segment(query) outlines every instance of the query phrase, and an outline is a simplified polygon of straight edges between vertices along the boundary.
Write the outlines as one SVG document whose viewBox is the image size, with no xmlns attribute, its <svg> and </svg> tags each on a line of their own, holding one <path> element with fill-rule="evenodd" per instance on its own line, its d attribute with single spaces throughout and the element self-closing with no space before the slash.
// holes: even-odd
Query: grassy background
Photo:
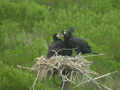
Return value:
<svg viewBox="0 0 120 90">
<path fill-rule="evenodd" d="M 120 15 L 120 0 L 60 0 L 62 1 L 54 0 L 0 0 L 0 90 L 30 90 L 32 83 L 35 78 L 35 74 L 32 74 L 26 71 L 15 68 L 18 63 L 25 66 L 31 66 L 35 62 L 33 58 L 44 55 L 45 56 L 47 52 L 48 46 L 52 40 L 52 36 L 55 32 L 59 32 L 63 29 L 65 29 L 72 26 L 76 29 L 75 34 L 77 37 L 81 37 L 86 39 L 92 47 L 93 50 L 106 54 L 104 56 L 96 57 L 90 57 L 86 59 L 93 61 L 92 69 L 102 74 L 116 70 L 120 71 L 120 47 L 119 49 L 120 43 L 120 19 L 119 21 Z M 50 80 L 46 81 L 39 81 L 36 87 L 36 90 L 60 90 L 59 85 L 54 84 L 54 80 Z M 106 80 L 101 83 L 108 85 L 115 90 L 120 90 L 120 74 L 113 76 L 113 81 Z M 79 87 L 73 90 L 99 90 L 93 85 L 88 84 L 88 85 Z"/>
</svg>

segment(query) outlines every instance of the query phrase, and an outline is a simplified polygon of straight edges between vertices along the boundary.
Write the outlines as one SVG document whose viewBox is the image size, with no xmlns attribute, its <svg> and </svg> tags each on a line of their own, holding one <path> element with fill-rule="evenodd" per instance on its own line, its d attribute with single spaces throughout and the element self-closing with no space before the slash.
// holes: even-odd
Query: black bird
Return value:
<svg viewBox="0 0 120 90">
<path fill-rule="evenodd" d="M 59 55 L 63 55 L 63 52 L 64 44 L 63 40 L 62 40 L 58 38 L 59 36 L 59 34 L 55 33 L 53 36 L 53 42 L 49 45 L 48 49 L 47 58 L 49 58 L 56 54 L 57 53 Z"/>
<path fill-rule="evenodd" d="M 91 53 L 91 48 L 88 44 L 88 42 L 81 38 L 79 38 L 75 37 L 73 33 L 75 31 L 73 30 L 75 29 L 71 28 L 68 30 L 64 30 L 62 34 L 63 34 L 64 38 L 64 42 L 66 47 L 70 49 L 75 49 L 75 50 L 77 54 L 82 53 L 82 54 Z"/>
<path fill-rule="evenodd" d="M 66 30 L 62 30 L 61 34 L 60 32 L 61 37 L 65 38 L 63 40 L 64 45 L 63 54 L 61 55 L 66 56 L 72 56 L 72 51 L 71 44 L 70 46 L 68 42 L 70 42 L 66 40 L 68 39 L 64 37 L 67 37 L 67 33 L 66 35 L 64 34 Z M 70 30 L 71 34 L 73 34 L 74 30 Z"/>
</svg>

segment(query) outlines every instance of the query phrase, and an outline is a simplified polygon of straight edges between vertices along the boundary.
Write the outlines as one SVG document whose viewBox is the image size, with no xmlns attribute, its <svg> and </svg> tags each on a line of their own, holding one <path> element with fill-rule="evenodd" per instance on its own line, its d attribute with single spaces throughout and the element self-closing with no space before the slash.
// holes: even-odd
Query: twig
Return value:
<svg viewBox="0 0 120 90">
<path fill-rule="evenodd" d="M 65 83 L 65 79 L 63 75 L 62 76 L 62 85 L 61 90 L 64 90 Z"/>
<path fill-rule="evenodd" d="M 97 80 L 104 77 L 108 76 L 117 72 L 118 71 L 113 71 L 115 72 L 108 73 L 98 77 L 84 81 L 80 83 L 74 87 L 73 88 L 79 87 L 81 84 L 84 84 L 94 80 Z"/>
<path fill-rule="evenodd" d="M 90 79 L 88 80 L 90 80 L 97 85 L 98 88 L 102 88 L 98 85 L 101 84 L 96 81 L 92 79 L 94 78 L 89 77 L 86 73 L 86 77 Z"/>
<path fill-rule="evenodd" d="M 92 80 L 92 79 L 92 78 L 87 75 L 88 78 L 91 79 L 93 83 L 95 83 L 98 87 L 102 89 L 102 87 L 108 90 L 112 90 L 112 89 L 102 84 L 97 82 L 96 80 Z"/>
<path fill-rule="evenodd" d="M 18 68 L 25 69 L 30 71 L 34 71 L 34 68 L 22 66 L 21 65 L 17 65 Z"/>
<path fill-rule="evenodd" d="M 112 90 L 112 89 L 102 84 L 101 85 L 101 86 L 108 90 Z"/>
<path fill-rule="evenodd" d="M 89 57 L 100 56 L 105 55 L 103 54 L 98 54 L 94 55 L 86 55 L 82 57 Z"/>
<path fill-rule="evenodd" d="M 35 88 L 36 82 L 37 82 L 40 71 L 38 71 L 37 76 L 33 83 L 32 88 L 32 90 L 36 90 L 33 88 Z M 31 90 L 31 89 L 30 88 L 30 90 Z"/>
<path fill-rule="evenodd" d="M 68 81 L 74 84 L 76 83 L 71 79 L 67 79 L 69 78 L 65 75 L 64 77 L 66 82 L 67 81 Z"/>
</svg>

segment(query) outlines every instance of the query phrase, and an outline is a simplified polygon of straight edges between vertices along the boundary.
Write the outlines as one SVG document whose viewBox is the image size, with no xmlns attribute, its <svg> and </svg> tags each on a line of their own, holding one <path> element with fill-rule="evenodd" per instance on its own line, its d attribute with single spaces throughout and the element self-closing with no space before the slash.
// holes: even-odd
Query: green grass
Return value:
<svg viewBox="0 0 120 90">
<path fill-rule="evenodd" d="M 104 56 L 92 57 L 88 57 L 87 60 L 93 61 L 92 69 L 101 74 L 103 74 L 117 70 L 120 71 L 120 47 L 119 49 L 120 43 L 120 30 L 119 32 L 120 24 L 120 9 L 119 4 L 120 4 L 119 0 L 103 0 L 105 1 L 97 0 L 63 0 L 59 1 L 53 0 L 0 0 L 0 90 L 28 90 L 30 89 L 35 78 L 35 74 L 27 71 L 16 68 L 16 65 L 19 64 L 26 66 L 30 66 L 34 64 L 34 57 L 45 56 L 47 52 L 48 46 L 52 41 L 52 36 L 55 32 L 59 32 L 72 26 L 76 29 L 75 34 L 77 37 L 81 37 L 87 40 L 90 45 L 91 45 L 93 50 L 105 54 Z M 60 82 L 55 85 L 54 80 L 46 80 L 44 81 L 40 81 L 37 83 L 36 90 L 45 90 L 48 88 L 47 90 L 60 90 L 59 86 Z M 103 83 L 109 86 L 115 90 L 120 90 L 119 84 L 117 87 L 117 83 L 119 83 L 119 72 L 116 78 L 115 76 L 112 84 L 108 84 L 107 80 Z M 82 87 L 73 90 L 88 90 L 85 86 L 80 86 Z M 89 90 L 95 90 L 98 89 L 92 85 L 87 85 L 91 87 Z"/>
</svg>

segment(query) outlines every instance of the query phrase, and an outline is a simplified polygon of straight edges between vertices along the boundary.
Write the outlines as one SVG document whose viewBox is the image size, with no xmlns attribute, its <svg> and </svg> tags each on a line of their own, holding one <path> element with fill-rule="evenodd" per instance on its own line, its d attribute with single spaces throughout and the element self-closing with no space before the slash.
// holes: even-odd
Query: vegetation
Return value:
<svg viewBox="0 0 120 90">
<path fill-rule="evenodd" d="M 81 37 L 86 39 L 90 44 L 94 50 L 105 54 L 104 56 L 96 57 L 87 57 L 87 59 L 93 61 L 93 64 L 91 68 L 101 74 L 117 70 L 120 70 L 120 33 L 119 29 L 120 27 L 120 1 L 118 0 L 63 0 L 59 1 L 55 0 L 0 0 L 0 90 L 27 90 L 31 88 L 33 80 L 35 79 L 35 75 L 23 70 L 16 68 L 16 65 L 19 64 L 25 66 L 31 66 L 34 62 L 34 58 L 44 55 L 45 56 L 47 52 L 48 46 L 52 40 L 52 36 L 55 32 L 59 32 L 63 29 L 65 29 L 72 26 L 76 29 L 75 33 L 77 37 Z M 54 80 L 50 81 L 51 80 L 42 81 L 37 83 L 36 90 L 41 90 L 39 89 L 45 90 L 47 87 L 50 90 L 60 90 L 59 85 L 54 83 Z M 120 90 L 120 85 L 117 86 L 117 84 L 120 84 L 119 73 L 117 78 L 115 76 L 113 82 L 110 82 L 114 89 L 115 90 Z M 88 88 L 79 88 L 74 90 L 88 90 Z M 97 90 L 93 86 L 91 90 Z M 116 87 L 114 87 L 115 83 Z"/>
</svg>

